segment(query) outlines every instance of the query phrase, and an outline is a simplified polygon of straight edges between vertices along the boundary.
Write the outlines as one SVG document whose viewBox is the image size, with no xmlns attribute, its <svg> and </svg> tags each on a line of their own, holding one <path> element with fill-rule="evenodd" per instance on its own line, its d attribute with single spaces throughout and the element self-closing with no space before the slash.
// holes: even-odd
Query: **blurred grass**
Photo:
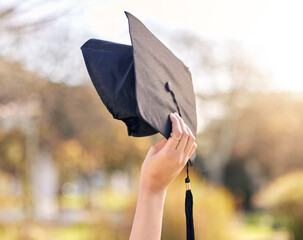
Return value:
<svg viewBox="0 0 303 240">
<path fill-rule="evenodd" d="M 3 240 L 61 240 L 94 240 L 105 239 L 109 240 L 118 239 L 124 239 L 128 238 L 127 234 L 122 231 L 120 232 L 116 230 L 110 229 L 108 225 L 86 224 L 66 225 L 57 226 L 59 225 L 43 225 L 35 223 L 26 223 L 22 225 L 0 225 L 0 239 Z"/>
<path fill-rule="evenodd" d="M 288 240 L 289 236 L 288 232 L 286 228 L 283 224 L 284 224 L 283 219 L 281 219 L 277 216 L 268 212 L 260 211 L 255 212 L 248 212 L 238 213 L 236 219 L 236 224 L 234 225 L 233 234 L 231 239 L 236 240 Z"/>
<path fill-rule="evenodd" d="M 49 240 L 47 239 L 56 240 L 90 240 L 105 239 L 109 240 L 114 239 L 128 239 L 128 233 L 123 231 L 120 232 L 118 228 L 114 231 L 110 228 L 108 224 L 101 223 L 99 224 L 89 224 L 63 225 L 59 226 L 55 225 L 43 225 L 35 223 L 26 223 L 22 225 L 0 225 L 0 240 L 17 240 L 21 239 L 30 240 Z M 240 228 L 236 228 L 233 234 L 230 235 L 228 239 L 237 240 L 275 240 L 273 239 L 285 240 L 289 239 L 287 232 L 283 230 L 276 230 L 268 226 L 264 226 L 255 224 L 245 224 Z M 164 238 L 169 240 L 173 240 L 175 238 Z M 182 236 L 184 240 L 186 238 Z"/>
<path fill-rule="evenodd" d="M 260 211 L 250 213 L 238 212 L 233 212 L 233 205 L 232 200 L 228 194 L 220 187 L 207 185 L 205 181 L 192 174 L 194 200 L 195 218 L 195 227 L 197 239 L 213 239 L 218 240 L 222 239 L 241 240 L 290 240 L 289 236 L 280 217 L 271 213 Z M 88 221 L 76 224 L 64 224 L 59 222 L 53 223 L 31 222 L 25 222 L 18 224 L 6 224 L 0 225 L 0 240 L 73 240 L 128 239 L 134 214 L 135 200 L 135 196 L 127 200 L 127 194 L 119 194 L 106 191 L 104 197 L 101 193 L 99 200 L 106 199 L 98 209 L 95 208 L 87 212 Z M 164 216 L 163 239 L 170 240 L 185 239 L 184 198 L 183 180 L 182 177 L 177 179 L 176 183 L 171 186 L 168 193 Z M 60 199 L 72 210 L 82 205 L 83 199 L 74 195 Z M 115 198 L 116 194 L 120 198 Z M 172 191 L 177 193 L 178 197 Z M 110 211 L 110 204 L 112 207 Z"/>
<path fill-rule="evenodd" d="M 37 224 L 30 223 L 26 223 L 22 225 L 5 225 L 0 227 L 0 240 L 17 240 L 21 239 L 32 240 L 44 240 L 48 239 L 59 240 L 64 240 L 68 239 L 73 240 L 82 240 L 87 239 L 85 240 L 97 239 L 97 230 L 98 228 L 92 225 L 88 225 L 84 224 L 68 226 L 45 226 Z"/>
<path fill-rule="evenodd" d="M 124 193 L 109 189 L 106 189 L 94 195 L 92 199 L 90 199 L 90 205 L 94 205 L 91 207 L 98 209 L 105 209 L 108 211 L 119 211 L 131 208 L 136 202 L 136 197 L 132 192 Z M 70 194 L 68 195 L 58 197 L 60 208 L 65 209 L 82 209 L 86 208 L 89 204 L 88 197 L 76 194 Z"/>
<path fill-rule="evenodd" d="M 242 229 L 242 230 L 237 232 L 231 239 L 236 240 L 273 240 L 277 239 L 282 240 L 289 240 L 289 238 L 287 232 L 283 231 L 273 231 L 272 229 L 260 226 L 247 226 Z"/>
<path fill-rule="evenodd" d="M 68 195 L 62 196 L 62 195 L 58 197 L 58 200 L 61 208 L 70 209 L 80 209 L 85 207 L 87 203 L 87 199 L 83 196 L 76 194 L 70 194 Z"/>
</svg>

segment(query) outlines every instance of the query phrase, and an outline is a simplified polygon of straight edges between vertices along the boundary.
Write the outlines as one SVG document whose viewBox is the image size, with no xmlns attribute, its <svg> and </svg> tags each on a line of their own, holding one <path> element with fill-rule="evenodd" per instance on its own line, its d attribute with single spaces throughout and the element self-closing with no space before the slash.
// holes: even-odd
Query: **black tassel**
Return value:
<svg viewBox="0 0 303 240">
<path fill-rule="evenodd" d="M 187 176 L 185 180 L 186 186 L 186 191 L 185 206 L 186 222 L 187 240 L 194 240 L 195 238 L 194 232 L 193 213 L 193 197 L 190 186 L 190 181 L 188 173 L 188 161 L 187 164 Z"/>
</svg>

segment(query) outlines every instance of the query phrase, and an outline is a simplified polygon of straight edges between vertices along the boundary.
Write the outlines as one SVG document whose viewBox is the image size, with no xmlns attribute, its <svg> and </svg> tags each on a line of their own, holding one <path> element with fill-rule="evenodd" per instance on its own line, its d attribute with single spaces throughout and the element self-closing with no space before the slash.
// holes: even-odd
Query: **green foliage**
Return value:
<svg viewBox="0 0 303 240">
<path fill-rule="evenodd" d="M 266 208 L 286 214 L 290 214 L 294 216 L 303 216 L 303 190 L 302 186 L 303 178 L 303 170 L 297 171 L 289 173 L 280 177 L 276 179 L 263 189 L 260 192 L 256 197 L 255 201 L 258 206 Z"/>
<path fill-rule="evenodd" d="M 24 134 L 18 129 L 14 129 L 9 132 L 0 136 L 0 167 L 1 169 L 5 169 L 6 172 L 13 174 L 19 175 L 20 177 L 23 176 L 25 167 L 25 147 Z"/>
<path fill-rule="evenodd" d="M 271 183 L 266 187 L 256 196 L 255 201 L 257 206 L 269 209 L 280 214 L 283 216 L 288 218 L 288 228 L 292 231 L 295 240 L 303 240 L 303 190 L 302 186 L 303 178 L 303 170 L 299 170 L 294 172 L 291 172 L 278 178 Z"/>
</svg>

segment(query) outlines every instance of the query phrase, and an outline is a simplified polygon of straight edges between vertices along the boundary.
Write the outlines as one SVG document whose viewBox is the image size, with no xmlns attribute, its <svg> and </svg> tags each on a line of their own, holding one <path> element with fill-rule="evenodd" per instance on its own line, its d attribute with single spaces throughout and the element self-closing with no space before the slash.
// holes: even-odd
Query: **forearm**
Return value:
<svg viewBox="0 0 303 240">
<path fill-rule="evenodd" d="M 169 185 L 183 169 L 191 155 L 192 155 L 196 148 L 195 138 L 191 131 L 178 114 L 170 113 L 170 119 L 172 122 L 172 130 L 171 137 L 167 139 L 164 137 L 155 144 L 151 146 L 142 165 L 141 172 L 139 192 L 137 206 L 130 237 L 130 240 L 160 240 L 161 236 L 163 212 L 166 190 Z"/>
<path fill-rule="evenodd" d="M 166 192 L 165 190 L 157 192 L 151 191 L 147 189 L 140 185 L 137 206 L 130 237 L 130 240 L 160 240 L 162 227 L 163 210 Z"/>
</svg>

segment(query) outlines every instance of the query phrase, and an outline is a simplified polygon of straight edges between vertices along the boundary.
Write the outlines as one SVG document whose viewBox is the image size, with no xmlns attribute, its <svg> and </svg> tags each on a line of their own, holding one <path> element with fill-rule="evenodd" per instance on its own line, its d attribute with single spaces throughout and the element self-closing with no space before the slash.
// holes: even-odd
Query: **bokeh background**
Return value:
<svg viewBox="0 0 303 240">
<path fill-rule="evenodd" d="M 286 0 L 162 0 L 147 1 L 131 0 L 26 0 L 3 0 L 0 4 L 0 240 L 71 240 L 128 239 L 136 205 L 140 168 L 149 147 L 159 139 L 158 135 L 142 138 L 128 137 L 126 127 L 110 115 L 101 102 L 87 74 L 80 48 L 89 37 L 130 44 L 127 20 L 123 11 L 128 11 L 136 16 L 189 67 L 192 73 L 198 112 L 197 157 L 194 167 L 190 169 L 194 199 L 194 215 L 196 238 L 206 240 L 303 240 L 303 83 L 302 58 L 303 52 L 302 1 Z M 185 171 L 169 187 L 165 204 L 162 239 L 185 239 L 184 186 Z"/>
</svg>

